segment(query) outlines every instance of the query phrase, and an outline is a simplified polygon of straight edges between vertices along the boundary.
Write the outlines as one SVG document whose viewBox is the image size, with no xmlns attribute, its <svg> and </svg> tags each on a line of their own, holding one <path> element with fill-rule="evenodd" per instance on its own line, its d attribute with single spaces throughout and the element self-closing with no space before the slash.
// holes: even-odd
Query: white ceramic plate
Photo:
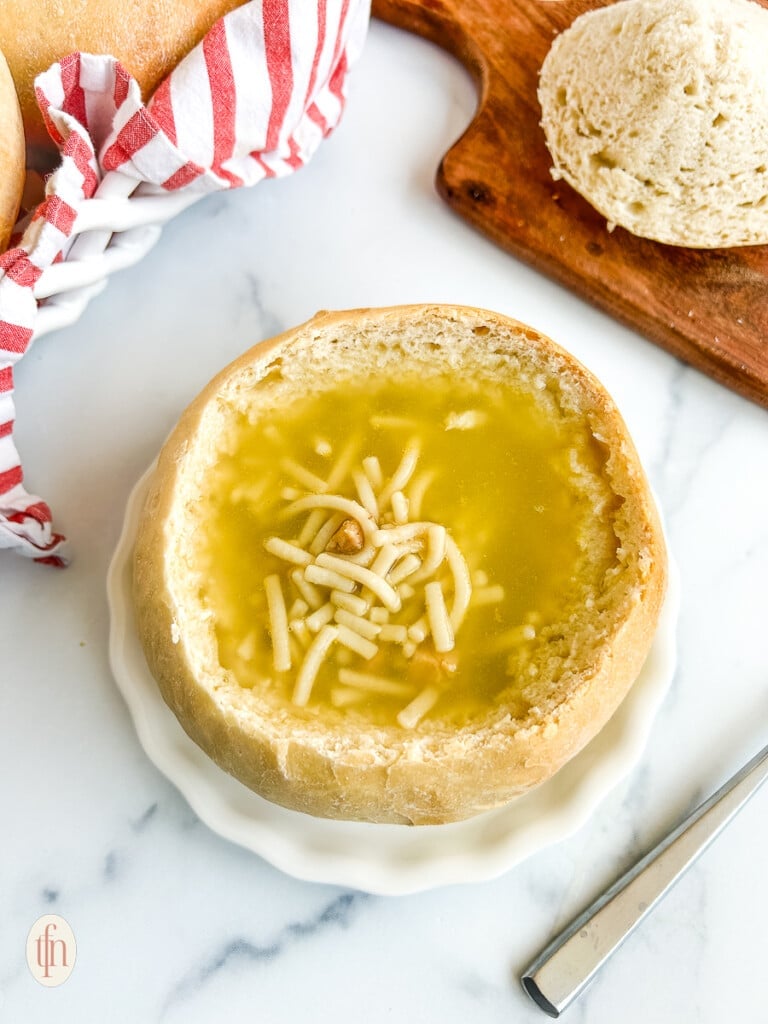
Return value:
<svg viewBox="0 0 768 1024">
<path fill-rule="evenodd" d="M 300 879 L 335 884 L 383 894 L 405 894 L 449 884 L 485 881 L 500 875 L 530 855 L 576 831 L 640 758 L 655 716 L 674 674 L 676 657 L 675 634 L 679 600 L 679 583 L 676 568 L 671 564 L 669 588 L 655 640 L 642 673 L 623 704 L 600 734 L 553 778 L 508 806 L 453 825 L 413 827 L 332 821 L 294 812 L 267 802 L 220 769 L 186 734 L 166 705 L 147 667 L 135 626 L 131 596 L 132 554 L 139 516 L 147 486 L 149 471 L 135 486 L 128 503 L 123 531 L 109 570 L 108 593 L 111 612 L 110 655 L 113 674 L 131 712 L 141 744 L 157 768 L 175 784 L 201 819 L 214 831 L 256 853 L 281 870 Z"/>
</svg>

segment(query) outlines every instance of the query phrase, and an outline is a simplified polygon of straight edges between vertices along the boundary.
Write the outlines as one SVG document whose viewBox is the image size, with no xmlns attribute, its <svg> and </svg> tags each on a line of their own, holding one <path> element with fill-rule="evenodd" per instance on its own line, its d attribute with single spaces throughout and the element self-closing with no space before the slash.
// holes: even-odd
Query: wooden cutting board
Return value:
<svg viewBox="0 0 768 1024">
<path fill-rule="evenodd" d="M 768 246 L 712 250 L 690 250 L 642 240 L 619 228 L 609 234 L 604 218 L 564 182 L 554 182 L 549 174 L 551 162 L 539 124 L 540 112 L 536 96 L 538 71 L 555 35 L 586 10 L 607 5 L 605 0 L 373 0 L 373 13 L 381 19 L 424 36 L 453 53 L 471 72 L 479 87 L 479 109 L 469 128 L 443 159 L 437 174 L 437 188 L 451 207 L 497 243 L 720 382 L 768 407 Z"/>
</svg>

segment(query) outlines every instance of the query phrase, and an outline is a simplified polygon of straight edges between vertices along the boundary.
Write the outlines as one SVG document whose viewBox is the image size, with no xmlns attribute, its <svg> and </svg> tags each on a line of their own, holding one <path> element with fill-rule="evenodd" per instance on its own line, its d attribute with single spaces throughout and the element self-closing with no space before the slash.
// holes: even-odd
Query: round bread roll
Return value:
<svg viewBox="0 0 768 1024">
<path fill-rule="evenodd" d="M 414 306 L 319 314 L 306 324 L 251 349 L 214 379 L 184 414 L 158 457 L 139 527 L 134 566 L 135 610 L 144 653 L 164 698 L 190 737 L 222 768 L 269 800 L 316 816 L 409 824 L 453 822 L 503 804 L 549 778 L 603 727 L 636 679 L 651 644 L 665 589 L 667 559 L 659 520 L 637 455 L 616 407 L 596 379 L 568 354 L 530 327 L 488 311 L 454 306 Z"/>
<path fill-rule="evenodd" d="M 544 133 L 554 163 L 553 176 L 564 179 L 608 219 L 609 229 L 618 224 L 636 235 L 675 245 L 708 248 L 768 243 L 768 81 L 765 74 L 765 54 L 768 43 L 768 11 L 752 0 L 626 0 L 582 15 L 554 41 L 541 69 L 539 92 Z"/>
<path fill-rule="evenodd" d="M 5 251 L 8 241 L 17 218 L 20 201 L 24 185 L 25 143 L 20 109 L 13 81 L 4 56 L 0 51 L 0 252 Z"/>
<path fill-rule="evenodd" d="M 195 0 L 194 4 L 180 0 L 3 0 L 0 24 L 0 48 L 5 52 L 18 92 L 28 141 L 34 146 L 48 146 L 50 141 L 35 100 L 34 78 L 60 59 L 75 51 L 111 55 L 117 58 L 138 81 L 145 99 L 182 59 L 203 37 L 217 19 L 242 4 L 246 0 Z"/>
</svg>

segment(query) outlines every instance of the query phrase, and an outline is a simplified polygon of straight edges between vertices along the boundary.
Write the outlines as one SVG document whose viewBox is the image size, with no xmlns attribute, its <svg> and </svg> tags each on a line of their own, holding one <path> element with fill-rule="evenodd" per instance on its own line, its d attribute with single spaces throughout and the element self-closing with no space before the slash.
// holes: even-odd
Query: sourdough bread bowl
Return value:
<svg viewBox="0 0 768 1024">
<path fill-rule="evenodd" d="M 542 125 L 554 165 L 553 172 L 582 194 L 609 222 L 642 237 L 685 247 L 714 248 L 768 243 L 768 83 L 765 72 L 765 54 L 768 43 L 768 10 L 757 0 L 627 0 L 584 13 L 555 39 L 541 69 L 538 95 L 542 110 Z"/>
<path fill-rule="evenodd" d="M 160 453 L 141 518 L 135 552 L 134 594 L 138 628 L 148 663 L 165 700 L 191 738 L 227 772 L 271 801 L 317 816 L 405 824 L 445 823 L 499 806 L 547 779 L 582 748 L 609 719 L 638 675 L 651 644 L 665 589 L 667 555 L 647 482 L 621 417 L 600 383 L 572 357 L 532 328 L 489 311 L 453 306 L 411 306 L 319 314 L 307 323 L 253 348 L 219 374 L 187 409 Z"/>
<path fill-rule="evenodd" d="M 20 202 L 24 186 L 25 143 L 19 104 L 11 75 L 4 55 L 0 51 L 0 254 L 5 250 L 18 214 Z"/>
</svg>

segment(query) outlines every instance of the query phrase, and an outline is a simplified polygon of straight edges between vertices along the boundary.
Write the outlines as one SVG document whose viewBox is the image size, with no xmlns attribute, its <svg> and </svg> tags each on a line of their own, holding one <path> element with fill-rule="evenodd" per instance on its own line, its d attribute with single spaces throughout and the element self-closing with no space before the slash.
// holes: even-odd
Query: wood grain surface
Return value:
<svg viewBox="0 0 768 1024">
<path fill-rule="evenodd" d="M 581 12 L 607 4 L 585 0 L 373 0 L 373 15 L 432 40 L 456 56 L 473 75 L 479 90 L 478 111 L 470 126 L 443 159 L 437 174 L 437 189 L 453 209 L 498 244 L 730 388 L 768 408 L 768 245 L 700 251 L 665 245 L 635 237 L 619 227 L 609 234 L 604 218 L 564 182 L 554 182 L 550 174 L 551 160 L 544 142 L 536 93 L 538 71 L 556 33 L 568 26 Z"/>
</svg>

